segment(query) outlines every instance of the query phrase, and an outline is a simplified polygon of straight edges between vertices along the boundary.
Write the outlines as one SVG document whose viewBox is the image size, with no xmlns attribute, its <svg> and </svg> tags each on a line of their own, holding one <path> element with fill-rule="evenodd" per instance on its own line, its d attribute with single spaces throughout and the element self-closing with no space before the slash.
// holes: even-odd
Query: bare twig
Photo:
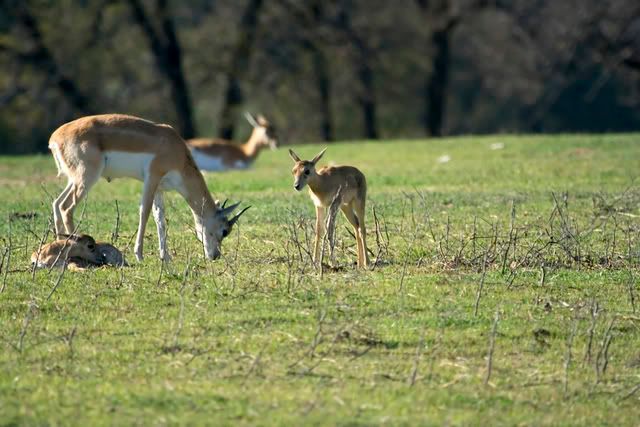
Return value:
<svg viewBox="0 0 640 427">
<path fill-rule="evenodd" d="M 418 369 L 420 360 L 424 346 L 426 328 L 423 328 L 420 339 L 416 348 L 414 360 L 413 368 L 407 382 L 410 387 L 414 385 L 417 377 Z"/>
<path fill-rule="evenodd" d="M 497 328 L 500 316 L 498 311 L 496 311 L 490 337 L 488 352 L 487 357 L 486 374 L 484 380 L 484 386 L 488 385 L 492 374 L 493 364 L 493 358 L 495 346 L 495 340 L 497 332 Z"/>
</svg>

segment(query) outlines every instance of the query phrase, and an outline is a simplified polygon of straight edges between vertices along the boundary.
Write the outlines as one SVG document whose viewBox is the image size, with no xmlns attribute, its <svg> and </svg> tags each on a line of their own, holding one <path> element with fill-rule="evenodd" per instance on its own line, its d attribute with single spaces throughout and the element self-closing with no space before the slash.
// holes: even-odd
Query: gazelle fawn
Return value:
<svg viewBox="0 0 640 427">
<path fill-rule="evenodd" d="M 340 208 L 347 219 L 353 227 L 357 245 L 358 267 L 366 268 L 369 264 L 366 243 L 365 208 L 367 186 L 364 174 L 356 168 L 351 166 L 326 166 L 316 170 L 316 165 L 326 151 L 326 147 L 311 160 L 301 160 L 293 150 L 288 151 L 295 164 L 292 170 L 294 178 L 294 189 L 300 191 L 308 184 L 310 195 L 316 209 L 316 221 L 314 247 L 314 262 L 321 263 L 320 254 L 320 246 L 325 233 L 325 219 L 327 210 L 331 205 L 336 195 L 340 191 Z"/>
<path fill-rule="evenodd" d="M 223 171 L 235 169 L 245 169 L 251 166 L 262 149 L 268 148 L 273 149 L 277 148 L 277 143 L 274 126 L 261 114 L 254 118 L 250 113 L 245 113 L 245 117 L 254 128 L 249 139 L 245 144 L 239 144 L 226 140 L 210 138 L 200 138 L 190 139 L 186 141 L 191 151 L 193 157 L 199 169 L 206 171 Z"/>
<path fill-rule="evenodd" d="M 143 243 L 146 224 L 152 209 L 159 240 L 159 254 L 164 261 L 169 259 L 166 243 L 166 225 L 164 212 L 163 191 L 174 190 L 181 194 L 191 209 L 195 223 L 196 236 L 203 244 L 207 259 L 217 259 L 221 253 L 221 243 L 245 209 L 230 219 L 226 218 L 240 203 L 221 208 L 213 199 L 184 141 L 171 126 L 152 122 L 132 116 L 117 114 L 106 114 L 80 118 L 59 127 L 50 137 L 49 145 L 60 173 L 68 178 L 68 185 L 53 203 L 53 210 L 56 233 L 74 233 L 73 213 L 75 208 L 101 176 L 108 181 L 121 177 L 127 177 L 143 181 L 143 185 L 135 250 L 136 260 L 141 261 L 143 257 Z"/>
<path fill-rule="evenodd" d="M 100 265 L 104 263 L 104 255 L 98 250 L 97 245 L 93 237 L 84 234 L 70 235 L 63 234 L 58 236 L 59 240 L 44 245 L 31 255 L 31 262 L 39 268 L 58 267 L 62 266 L 66 263 L 74 262 L 74 260 L 81 260 L 86 261 L 95 265 Z"/>
</svg>

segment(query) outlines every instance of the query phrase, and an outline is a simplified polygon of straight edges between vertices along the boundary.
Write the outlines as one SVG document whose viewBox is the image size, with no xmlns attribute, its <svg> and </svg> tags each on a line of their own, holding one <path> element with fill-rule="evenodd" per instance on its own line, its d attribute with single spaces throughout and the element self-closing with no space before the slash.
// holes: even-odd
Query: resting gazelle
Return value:
<svg viewBox="0 0 640 427">
<path fill-rule="evenodd" d="M 316 221 L 314 247 L 314 262 L 321 264 L 320 255 L 320 246 L 325 233 L 325 218 L 327 209 L 331 206 L 335 196 L 340 190 L 340 208 L 347 219 L 353 226 L 357 245 L 358 267 L 366 268 L 369 264 L 366 243 L 365 208 L 367 186 L 364 174 L 356 168 L 351 166 L 326 166 L 316 171 L 316 165 L 326 150 L 326 147 L 310 161 L 300 159 L 292 149 L 288 151 L 295 164 L 292 170 L 294 178 L 294 189 L 300 191 L 308 184 L 311 198 L 316 208 Z"/>
<path fill-rule="evenodd" d="M 202 138 L 190 139 L 186 141 L 191 151 L 193 157 L 199 169 L 205 171 L 223 171 L 235 169 L 245 169 L 251 166 L 261 150 L 268 147 L 273 150 L 278 147 L 274 127 L 260 114 L 256 119 L 250 113 L 245 113 L 245 117 L 254 128 L 249 139 L 245 144 L 239 144 L 225 140 L 209 138 Z"/>
<path fill-rule="evenodd" d="M 166 244 L 166 226 L 162 191 L 175 190 L 181 194 L 191 209 L 194 218 L 196 235 L 203 244 L 206 258 L 217 259 L 221 253 L 221 243 L 245 209 L 230 219 L 226 218 L 240 203 L 221 208 L 213 199 L 184 141 L 171 126 L 156 123 L 132 116 L 117 114 L 106 114 L 80 118 L 59 127 L 50 137 L 49 146 L 53 154 L 59 172 L 68 178 L 68 185 L 53 203 L 53 209 L 56 234 L 74 233 L 73 212 L 77 205 L 102 175 L 108 181 L 122 176 L 144 181 L 135 249 L 136 260 L 141 261 L 143 257 L 143 241 L 146 224 L 153 205 L 153 214 L 157 227 L 160 257 L 164 260 L 170 259 Z"/>
<path fill-rule="evenodd" d="M 58 236 L 59 240 L 44 245 L 31 255 L 31 262 L 38 268 L 43 268 L 60 267 L 66 264 L 81 262 L 85 262 L 97 265 L 102 265 L 105 261 L 104 256 L 97 246 L 93 237 L 84 234 L 72 235 L 63 234 Z"/>
</svg>

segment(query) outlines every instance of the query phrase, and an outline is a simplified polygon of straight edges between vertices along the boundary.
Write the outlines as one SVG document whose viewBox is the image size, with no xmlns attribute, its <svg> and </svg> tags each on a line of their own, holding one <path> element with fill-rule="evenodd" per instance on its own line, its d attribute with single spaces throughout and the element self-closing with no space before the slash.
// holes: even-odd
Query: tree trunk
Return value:
<svg viewBox="0 0 640 427">
<path fill-rule="evenodd" d="M 139 0 L 129 0 L 134 19 L 141 27 L 149 42 L 158 70 L 170 84 L 171 96 L 176 113 L 179 131 L 182 137 L 186 139 L 196 137 L 196 130 L 193 118 L 193 112 L 191 99 L 182 64 L 182 53 L 173 22 L 167 9 L 167 0 L 157 0 L 157 17 L 160 24 L 161 32 L 156 31 L 150 18 L 145 11 L 143 6 Z"/>
<path fill-rule="evenodd" d="M 452 28 L 448 26 L 445 28 L 434 32 L 432 36 L 432 44 L 434 48 L 433 68 L 431 73 L 427 78 L 424 89 L 425 97 L 425 113 L 423 117 L 423 123 L 428 134 L 432 136 L 442 136 L 446 107 L 450 65 L 450 35 Z"/>
<path fill-rule="evenodd" d="M 257 32 L 257 24 L 261 8 L 263 4 L 263 0 L 249 0 L 246 8 L 241 20 L 238 31 L 239 36 L 231 62 L 226 74 L 227 82 L 227 87 L 224 96 L 224 103 L 222 107 L 220 115 L 219 136 L 224 139 L 233 139 L 235 128 L 235 124 L 238 114 L 238 110 L 244 99 L 241 83 L 248 71 L 251 55 Z"/>
<path fill-rule="evenodd" d="M 315 47 L 312 53 L 316 84 L 320 100 L 321 128 L 321 134 L 324 141 L 334 141 L 334 131 L 331 110 L 331 84 L 328 64 L 325 56 L 321 49 Z"/>
<path fill-rule="evenodd" d="M 364 136 L 368 139 L 378 139 L 379 135 L 377 127 L 376 112 L 377 105 L 376 100 L 372 69 L 367 58 L 364 57 L 360 59 L 360 63 L 358 71 L 358 77 L 360 81 L 362 92 L 359 98 L 359 102 L 362 109 L 363 121 L 363 126 Z"/>
</svg>

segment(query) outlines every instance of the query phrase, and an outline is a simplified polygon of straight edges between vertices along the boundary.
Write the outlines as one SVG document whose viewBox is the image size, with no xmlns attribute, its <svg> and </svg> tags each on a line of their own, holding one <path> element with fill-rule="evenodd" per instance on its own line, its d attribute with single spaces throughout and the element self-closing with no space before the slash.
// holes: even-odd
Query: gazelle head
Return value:
<svg viewBox="0 0 640 427">
<path fill-rule="evenodd" d="M 245 111 L 245 117 L 249 123 L 254 127 L 250 139 L 256 142 L 257 145 L 261 147 L 268 147 L 274 151 L 278 146 L 275 127 L 261 114 L 256 117 Z"/>
<path fill-rule="evenodd" d="M 293 150 L 289 149 L 289 153 L 295 164 L 292 170 L 292 174 L 294 177 L 294 189 L 298 191 L 302 190 L 309 180 L 317 176 L 316 169 L 316 164 L 322 157 L 327 148 L 325 148 L 320 152 L 310 161 L 300 159 Z"/>
<path fill-rule="evenodd" d="M 216 200 L 217 209 L 213 215 L 205 218 L 201 224 L 196 217 L 196 234 L 198 239 L 203 243 L 206 257 L 209 259 L 218 259 L 221 254 L 221 246 L 223 239 L 227 237 L 231 232 L 232 228 L 244 212 L 252 206 L 246 207 L 230 219 L 227 217 L 240 205 L 241 201 L 227 207 L 226 204 L 226 199 L 221 206 Z"/>
<path fill-rule="evenodd" d="M 97 248 L 94 238 L 88 235 L 82 234 L 58 234 L 58 239 L 65 240 L 65 248 L 69 248 L 66 252 L 66 258 L 80 258 L 95 264 L 104 264 L 104 256 Z"/>
</svg>

